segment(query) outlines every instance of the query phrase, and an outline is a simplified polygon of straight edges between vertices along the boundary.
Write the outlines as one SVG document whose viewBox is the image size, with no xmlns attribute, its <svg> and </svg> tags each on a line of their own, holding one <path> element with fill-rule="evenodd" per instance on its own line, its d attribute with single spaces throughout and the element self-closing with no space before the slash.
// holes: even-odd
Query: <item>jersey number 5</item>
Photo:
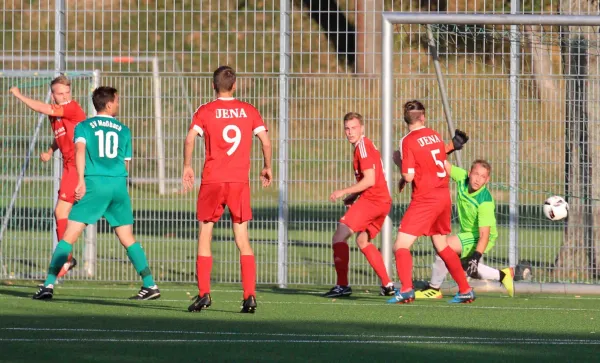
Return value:
<svg viewBox="0 0 600 363">
<path fill-rule="evenodd" d="M 437 159 L 437 154 L 441 153 L 439 149 L 434 149 L 436 150 L 431 150 L 431 153 L 436 165 L 441 168 L 442 171 L 441 172 L 437 172 L 437 176 L 441 178 L 445 177 L 447 175 L 444 167 L 444 163 L 441 160 Z"/>
<path fill-rule="evenodd" d="M 238 126 L 234 125 L 227 125 L 223 130 L 222 136 L 223 136 L 224 141 L 230 144 L 233 144 L 229 150 L 227 151 L 227 155 L 231 156 L 236 150 L 238 147 L 240 143 L 241 139 L 241 131 Z M 234 131 L 234 135 L 233 137 L 229 137 L 229 131 Z"/>
<path fill-rule="evenodd" d="M 100 130 L 94 133 L 94 135 L 98 136 L 99 157 L 115 158 L 117 156 L 118 146 L 118 135 L 116 132 L 110 131 L 105 134 L 103 130 Z"/>
</svg>

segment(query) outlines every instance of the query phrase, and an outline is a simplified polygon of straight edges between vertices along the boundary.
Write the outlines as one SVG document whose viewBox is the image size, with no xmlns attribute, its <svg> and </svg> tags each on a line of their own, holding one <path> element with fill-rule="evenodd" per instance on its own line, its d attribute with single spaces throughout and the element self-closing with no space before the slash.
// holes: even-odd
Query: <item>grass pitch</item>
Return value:
<svg viewBox="0 0 600 363">
<path fill-rule="evenodd" d="M 259 285 L 257 296 L 259 306 L 256 314 L 239 314 L 241 291 L 238 285 L 213 285 L 213 306 L 199 313 L 188 313 L 186 309 L 196 291 L 194 284 L 161 284 L 161 300 L 141 302 L 126 300 L 138 291 L 139 285 L 70 282 L 56 287 L 54 300 L 45 302 L 30 299 L 36 288 L 35 282 L 6 281 L 0 285 L 0 348 L 2 362 L 127 361 L 162 362 L 196 361 L 215 362 L 384 362 L 389 361 L 438 362 L 479 361 L 492 362 L 573 362 L 596 361 L 600 343 L 600 299 L 592 297 L 520 295 L 512 299 L 498 294 L 479 295 L 475 303 L 468 305 L 453 305 L 446 303 L 450 296 L 434 301 L 418 301 L 409 305 L 387 305 L 376 289 L 355 288 L 351 298 L 329 299 L 318 296 L 328 288 L 281 289 Z"/>
</svg>

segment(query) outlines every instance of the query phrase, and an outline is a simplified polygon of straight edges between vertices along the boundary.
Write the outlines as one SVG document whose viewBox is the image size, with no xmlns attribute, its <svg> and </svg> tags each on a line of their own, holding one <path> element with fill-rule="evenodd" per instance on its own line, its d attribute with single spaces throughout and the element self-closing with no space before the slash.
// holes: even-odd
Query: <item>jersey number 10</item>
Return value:
<svg viewBox="0 0 600 363">
<path fill-rule="evenodd" d="M 116 157 L 118 152 L 118 135 L 115 131 L 110 131 L 105 134 L 103 130 L 96 131 L 94 135 L 98 136 L 99 157 L 103 158 L 106 157 L 111 159 Z"/>
</svg>

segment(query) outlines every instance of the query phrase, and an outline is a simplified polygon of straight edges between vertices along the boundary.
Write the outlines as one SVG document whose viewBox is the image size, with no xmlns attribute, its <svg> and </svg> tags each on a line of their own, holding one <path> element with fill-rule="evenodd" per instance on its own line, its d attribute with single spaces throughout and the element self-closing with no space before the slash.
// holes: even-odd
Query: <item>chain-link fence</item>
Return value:
<svg viewBox="0 0 600 363">
<path fill-rule="evenodd" d="M 254 146 L 251 177 L 254 218 L 250 225 L 260 283 L 329 284 L 335 281 L 330 240 L 345 207 L 326 201 L 332 190 L 353 183 L 352 151 L 343 134 L 342 116 L 349 111 L 361 112 L 366 118 L 366 135 L 381 145 L 381 11 L 461 12 L 495 14 L 522 13 L 550 14 L 569 13 L 598 15 L 598 8 L 579 6 L 587 1 L 512 1 L 499 1 L 429 1 L 323 0 L 265 1 L 201 0 L 187 1 L 65 1 L 64 56 L 67 74 L 74 74 L 74 98 L 87 105 L 93 70 L 99 70 L 100 83 L 117 87 L 122 98 L 120 120 L 132 127 L 134 154 L 130 185 L 136 220 L 135 233 L 146 248 L 151 266 L 160 281 L 194 281 L 196 249 L 195 193 L 183 194 L 180 182 L 183 142 L 194 109 L 213 98 L 210 74 L 218 65 L 229 64 L 239 72 L 237 97 L 255 105 L 261 112 L 273 141 L 275 182 L 271 189 L 262 189 L 257 181 L 262 159 L 259 148 Z M 568 178 L 579 170 L 592 170 L 599 141 L 591 137 L 569 149 L 569 125 L 587 125 L 592 136 L 598 119 L 598 28 L 531 27 L 518 28 L 519 138 L 518 224 L 515 230 L 518 261 L 533 265 L 533 279 L 542 282 L 597 282 L 595 237 L 597 223 L 586 214 L 575 222 L 549 223 L 541 215 L 541 203 L 552 194 L 566 195 L 573 206 L 595 206 L 594 179 L 571 185 Z M 30 84 L 22 92 L 37 99 L 46 98 L 48 79 L 27 72 L 55 70 L 58 11 L 53 1 L 21 2 L 8 0 L 1 11 L 0 82 L 1 87 L 2 187 L 0 210 L 9 223 L 0 245 L 3 265 L 2 277 L 33 278 L 43 276 L 51 253 L 54 170 L 36 156 L 51 141 L 45 120 L 18 193 L 14 193 L 39 117 L 5 92 L 14 83 Z M 496 266 L 508 265 L 509 225 L 510 163 L 510 53 L 511 28 L 476 25 L 433 27 L 456 125 L 472 136 L 461 158 L 466 165 L 475 158 L 489 159 L 493 168 L 491 187 L 497 203 L 499 238 L 487 261 Z M 394 97 L 397 106 L 409 99 L 422 99 L 428 108 L 428 124 L 449 137 L 423 25 L 397 25 L 394 40 Z M 98 225 L 96 267 L 93 276 L 83 272 L 66 277 L 120 281 L 137 279 L 120 245 L 103 222 Z M 239 281 L 238 258 L 227 217 L 215 228 L 213 278 L 220 282 Z M 351 250 L 351 284 L 376 285 L 377 279 L 357 248 Z M 429 241 L 422 239 L 414 247 L 416 278 L 427 278 L 433 254 Z M 589 86 L 584 102 L 587 118 L 572 118 L 574 99 L 568 92 Z M 410 196 L 395 194 L 392 219 L 396 227 Z M 592 157 L 582 164 L 572 158 L 583 144 Z M 194 166 L 198 175 L 202 167 L 203 144 L 196 146 Z M 397 113 L 394 139 L 398 141 L 407 132 Z M 83 243 L 77 244 L 74 255 L 83 255 Z M 580 47 L 568 39 L 583 39 Z M 574 253 L 560 257 L 565 249 Z M 15 194 L 15 207 L 8 211 Z"/>
</svg>

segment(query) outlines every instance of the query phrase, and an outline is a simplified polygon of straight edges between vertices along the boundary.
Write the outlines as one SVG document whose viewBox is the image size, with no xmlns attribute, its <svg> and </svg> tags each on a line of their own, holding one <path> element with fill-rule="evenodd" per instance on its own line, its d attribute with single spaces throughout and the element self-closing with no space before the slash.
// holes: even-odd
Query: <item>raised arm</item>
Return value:
<svg viewBox="0 0 600 363">
<path fill-rule="evenodd" d="M 41 113 L 46 115 L 60 117 L 64 115 L 63 107 L 49 104 L 29 98 L 21 94 L 20 90 L 16 87 L 11 87 L 10 91 L 13 95 L 31 109 L 36 112 Z"/>
</svg>

